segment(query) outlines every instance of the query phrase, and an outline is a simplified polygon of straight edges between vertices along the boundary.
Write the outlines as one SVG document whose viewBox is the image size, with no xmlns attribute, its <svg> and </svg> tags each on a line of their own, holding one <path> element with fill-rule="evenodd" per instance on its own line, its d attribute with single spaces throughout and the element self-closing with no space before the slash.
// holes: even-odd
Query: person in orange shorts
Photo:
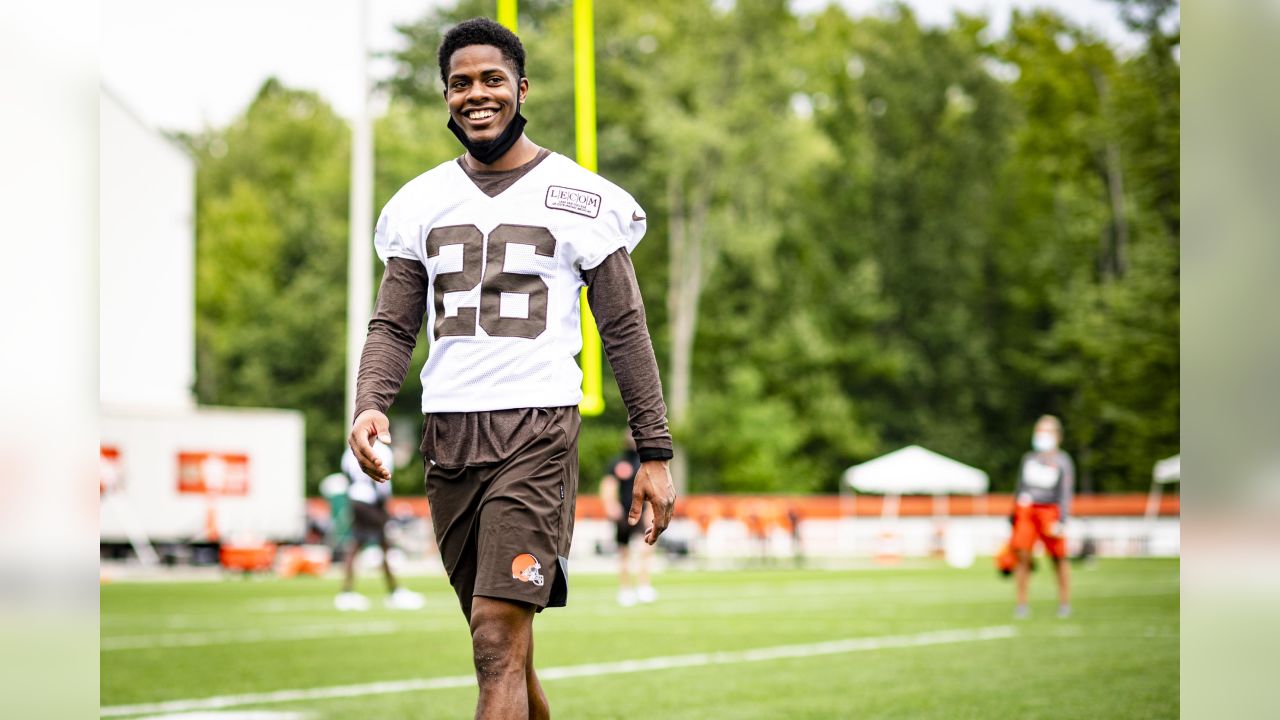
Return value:
<svg viewBox="0 0 1280 720">
<path fill-rule="evenodd" d="M 1069 515 L 1075 472 L 1071 457 L 1060 448 L 1063 434 L 1061 422 L 1055 416 L 1045 415 L 1036 421 L 1032 441 L 1033 451 L 1024 455 L 1015 497 L 1014 522 L 1011 545 L 1017 556 L 1015 618 L 1021 619 L 1029 616 L 1028 591 L 1032 551 L 1037 541 L 1041 542 L 1054 564 L 1058 582 L 1058 617 L 1065 618 L 1070 616 L 1069 581 L 1069 565 L 1067 561 L 1064 525 Z"/>
</svg>

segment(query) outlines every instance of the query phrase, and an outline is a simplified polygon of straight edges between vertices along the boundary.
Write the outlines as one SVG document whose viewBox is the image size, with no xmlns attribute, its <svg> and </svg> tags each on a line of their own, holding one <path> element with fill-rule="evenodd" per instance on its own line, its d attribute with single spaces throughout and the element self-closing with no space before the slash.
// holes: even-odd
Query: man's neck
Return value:
<svg viewBox="0 0 1280 720">
<path fill-rule="evenodd" d="M 504 154 L 491 164 L 483 164 L 468 152 L 464 160 L 472 170 L 483 172 L 508 171 L 518 168 L 534 159 L 541 148 L 531 141 L 526 135 L 522 134 L 513 146 Z"/>
</svg>

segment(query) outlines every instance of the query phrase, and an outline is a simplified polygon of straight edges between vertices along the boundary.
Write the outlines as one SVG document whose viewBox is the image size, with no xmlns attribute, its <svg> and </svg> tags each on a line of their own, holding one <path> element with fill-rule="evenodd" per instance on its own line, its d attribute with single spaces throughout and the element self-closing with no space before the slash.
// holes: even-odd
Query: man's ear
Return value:
<svg viewBox="0 0 1280 720">
<path fill-rule="evenodd" d="M 528 77 L 521 77 L 518 83 L 518 95 L 520 103 L 524 104 L 526 101 L 529 85 Z"/>
</svg>

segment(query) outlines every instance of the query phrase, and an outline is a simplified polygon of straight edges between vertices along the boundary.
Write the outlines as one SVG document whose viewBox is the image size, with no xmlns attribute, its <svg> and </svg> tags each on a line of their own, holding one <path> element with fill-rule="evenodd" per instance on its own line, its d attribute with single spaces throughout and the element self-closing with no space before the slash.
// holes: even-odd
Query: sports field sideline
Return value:
<svg viewBox="0 0 1280 720">
<path fill-rule="evenodd" d="M 1054 619 L 1053 583 L 1043 568 L 1033 578 L 1031 620 L 1012 621 L 1012 588 L 982 559 L 969 571 L 930 566 L 869 570 L 767 570 L 706 573 L 673 572 L 657 577 L 658 603 L 625 609 L 614 604 L 614 579 L 603 574 L 575 577 L 568 606 L 539 616 L 537 663 L 556 717 L 570 718 L 1177 718 L 1179 690 L 1179 564 L 1177 560 L 1104 560 L 1074 573 L 1074 617 Z M 109 584 L 101 588 L 101 699 L 103 716 L 215 718 L 256 710 L 260 718 L 464 718 L 473 715 L 475 693 L 468 632 L 444 578 L 410 578 L 409 587 L 427 594 L 428 608 L 414 612 L 383 610 L 380 580 L 366 575 L 359 587 L 376 602 L 371 612 L 342 614 L 332 609 L 336 581 L 311 579 Z"/>
</svg>

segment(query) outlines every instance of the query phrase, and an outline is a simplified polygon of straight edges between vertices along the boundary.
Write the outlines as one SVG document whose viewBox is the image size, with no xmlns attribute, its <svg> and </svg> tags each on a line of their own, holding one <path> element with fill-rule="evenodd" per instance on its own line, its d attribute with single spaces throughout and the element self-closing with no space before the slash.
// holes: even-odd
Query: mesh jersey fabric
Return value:
<svg viewBox="0 0 1280 720">
<path fill-rule="evenodd" d="M 463 412 L 577 405 L 581 399 L 581 371 L 574 358 L 581 349 L 579 294 L 583 285 L 582 272 L 594 268 L 619 249 L 633 250 L 645 234 L 645 212 L 627 192 L 557 153 L 553 153 L 499 195 L 488 197 L 452 159 L 410 181 L 387 203 L 376 226 L 375 247 L 382 262 L 400 258 L 421 262 L 428 274 L 427 322 L 430 353 L 421 375 L 424 413 Z"/>
</svg>

